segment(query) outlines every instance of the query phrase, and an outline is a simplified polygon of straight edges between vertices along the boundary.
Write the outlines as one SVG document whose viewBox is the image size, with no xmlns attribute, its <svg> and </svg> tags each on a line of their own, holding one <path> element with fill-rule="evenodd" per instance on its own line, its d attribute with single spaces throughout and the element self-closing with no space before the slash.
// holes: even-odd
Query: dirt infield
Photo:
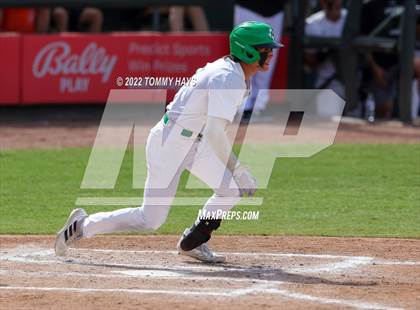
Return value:
<svg viewBox="0 0 420 310">
<path fill-rule="evenodd" d="M 103 106 L 66 106 L 50 107 L 26 107 L 22 109 L 0 107 L 0 149 L 54 148 L 79 147 L 92 147 L 94 142 L 103 112 Z M 334 143 L 420 143 L 420 128 L 394 121 L 383 122 L 379 121 L 373 124 L 368 124 L 359 119 L 342 119 Z M 150 129 L 163 113 L 162 107 L 144 106 L 144 116 L 142 126 L 138 126 L 137 135 L 142 135 L 139 140 L 145 140 Z M 260 123 L 252 125 L 257 129 L 254 134 L 247 134 L 251 141 L 262 143 L 273 141 L 273 124 Z"/>
<path fill-rule="evenodd" d="M 17 127 L 4 125 L 0 127 L 0 149 L 52 148 L 79 147 L 92 147 L 95 139 L 98 128 L 98 125 L 88 125 L 74 124 L 69 126 L 55 125 L 26 125 Z M 405 126 L 399 123 L 383 123 L 374 125 L 341 124 L 334 143 L 420 143 L 420 128 L 409 126 Z M 262 137 L 272 138 L 270 125 L 259 125 L 259 135 L 253 138 L 257 141 L 262 143 Z M 139 130 L 145 135 L 141 139 L 145 139 L 149 129 L 145 127 L 144 130 Z"/>
<path fill-rule="evenodd" d="M 177 236 L 102 236 L 80 242 L 76 248 L 70 250 L 67 258 L 57 258 L 52 251 L 53 236 L 1 236 L 1 265 L 0 302 L 4 309 L 202 309 L 247 309 L 251 308 L 298 309 L 352 309 L 414 309 L 419 306 L 420 275 L 420 262 L 417 257 L 420 250 L 420 240 L 388 239 L 245 236 L 215 236 L 210 245 L 227 255 L 227 262 L 222 264 L 203 264 L 177 254 L 174 250 Z"/>
</svg>

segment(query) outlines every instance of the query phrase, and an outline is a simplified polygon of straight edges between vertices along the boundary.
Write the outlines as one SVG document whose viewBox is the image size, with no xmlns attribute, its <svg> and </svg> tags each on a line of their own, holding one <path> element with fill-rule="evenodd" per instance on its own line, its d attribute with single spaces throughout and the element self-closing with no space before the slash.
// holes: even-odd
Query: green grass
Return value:
<svg viewBox="0 0 420 310">
<path fill-rule="evenodd" d="M 335 145 L 308 159 L 277 159 L 268 189 L 259 191 L 258 196 L 264 197 L 264 204 L 258 207 L 240 206 L 238 210 L 260 210 L 259 221 L 225 221 L 218 233 L 229 234 L 352 236 L 420 237 L 420 145 L 353 145 Z M 81 190 L 80 186 L 91 149 L 64 149 L 60 150 L 13 150 L 0 152 L 0 234 L 52 234 L 63 224 L 77 197 L 108 196 L 142 196 L 142 190 L 133 190 L 131 183 L 132 152 L 127 152 L 115 190 Z M 173 206 L 167 221 L 157 233 L 179 233 L 195 219 L 199 207 Z M 196 190 L 188 192 L 182 189 L 185 177 L 177 196 L 210 196 L 210 190 Z M 88 213 L 117 209 L 117 207 L 86 207 Z"/>
</svg>

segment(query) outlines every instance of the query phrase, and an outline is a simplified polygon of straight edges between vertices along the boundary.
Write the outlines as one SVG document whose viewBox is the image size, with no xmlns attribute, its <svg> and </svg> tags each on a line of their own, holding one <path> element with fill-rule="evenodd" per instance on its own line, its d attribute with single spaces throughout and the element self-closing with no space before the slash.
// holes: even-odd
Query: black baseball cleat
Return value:
<svg viewBox="0 0 420 310">
<path fill-rule="evenodd" d="M 204 262 L 211 263 L 221 263 L 225 262 L 226 258 L 223 256 L 211 251 L 207 244 L 208 243 L 204 243 L 191 250 L 187 251 L 183 250 L 181 247 L 181 243 L 185 236 L 190 232 L 189 228 L 187 228 L 184 232 L 179 241 L 177 245 L 177 249 L 179 254 L 188 256 Z"/>
</svg>

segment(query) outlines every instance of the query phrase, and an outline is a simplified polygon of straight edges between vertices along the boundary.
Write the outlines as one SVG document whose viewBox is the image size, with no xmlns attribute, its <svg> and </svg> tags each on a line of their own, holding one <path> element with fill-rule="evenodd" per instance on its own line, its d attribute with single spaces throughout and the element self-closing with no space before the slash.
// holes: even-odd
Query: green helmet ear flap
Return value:
<svg viewBox="0 0 420 310">
<path fill-rule="evenodd" d="M 235 40 L 232 42 L 231 49 L 231 54 L 237 57 L 244 62 L 249 64 L 259 60 L 260 59 L 260 55 L 258 51 L 253 47 L 246 44 L 241 44 L 243 43 L 238 41 L 240 40 Z"/>
</svg>

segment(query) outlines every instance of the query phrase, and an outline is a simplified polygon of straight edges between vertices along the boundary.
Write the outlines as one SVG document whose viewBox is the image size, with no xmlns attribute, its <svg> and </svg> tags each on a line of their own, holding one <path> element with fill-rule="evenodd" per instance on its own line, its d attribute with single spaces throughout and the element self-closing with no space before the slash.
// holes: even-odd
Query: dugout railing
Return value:
<svg viewBox="0 0 420 310">
<path fill-rule="evenodd" d="M 304 88 L 303 63 L 303 57 L 304 49 L 309 47 L 328 48 L 338 53 L 338 69 L 341 73 L 346 92 L 346 110 L 352 110 L 358 105 L 357 70 L 359 63 L 359 55 L 376 50 L 397 54 L 399 59 L 399 71 L 398 98 L 400 119 L 404 121 L 411 121 L 411 93 L 412 89 L 411 82 L 413 78 L 413 60 L 415 44 L 415 30 L 416 18 L 419 13 L 419 7 L 414 0 L 404 0 L 402 6 L 389 18 L 385 20 L 367 36 L 360 36 L 360 18 L 363 0 L 349 0 L 345 2 L 348 13 L 341 38 L 324 38 L 305 36 L 304 26 L 306 17 L 305 13 L 308 6 L 308 0 L 297 0 L 291 2 L 291 17 L 293 26 L 291 30 L 291 45 L 289 51 L 289 88 Z M 390 22 L 392 18 L 400 18 L 399 30 L 400 34 L 397 40 L 379 36 L 380 31 Z"/>
</svg>

